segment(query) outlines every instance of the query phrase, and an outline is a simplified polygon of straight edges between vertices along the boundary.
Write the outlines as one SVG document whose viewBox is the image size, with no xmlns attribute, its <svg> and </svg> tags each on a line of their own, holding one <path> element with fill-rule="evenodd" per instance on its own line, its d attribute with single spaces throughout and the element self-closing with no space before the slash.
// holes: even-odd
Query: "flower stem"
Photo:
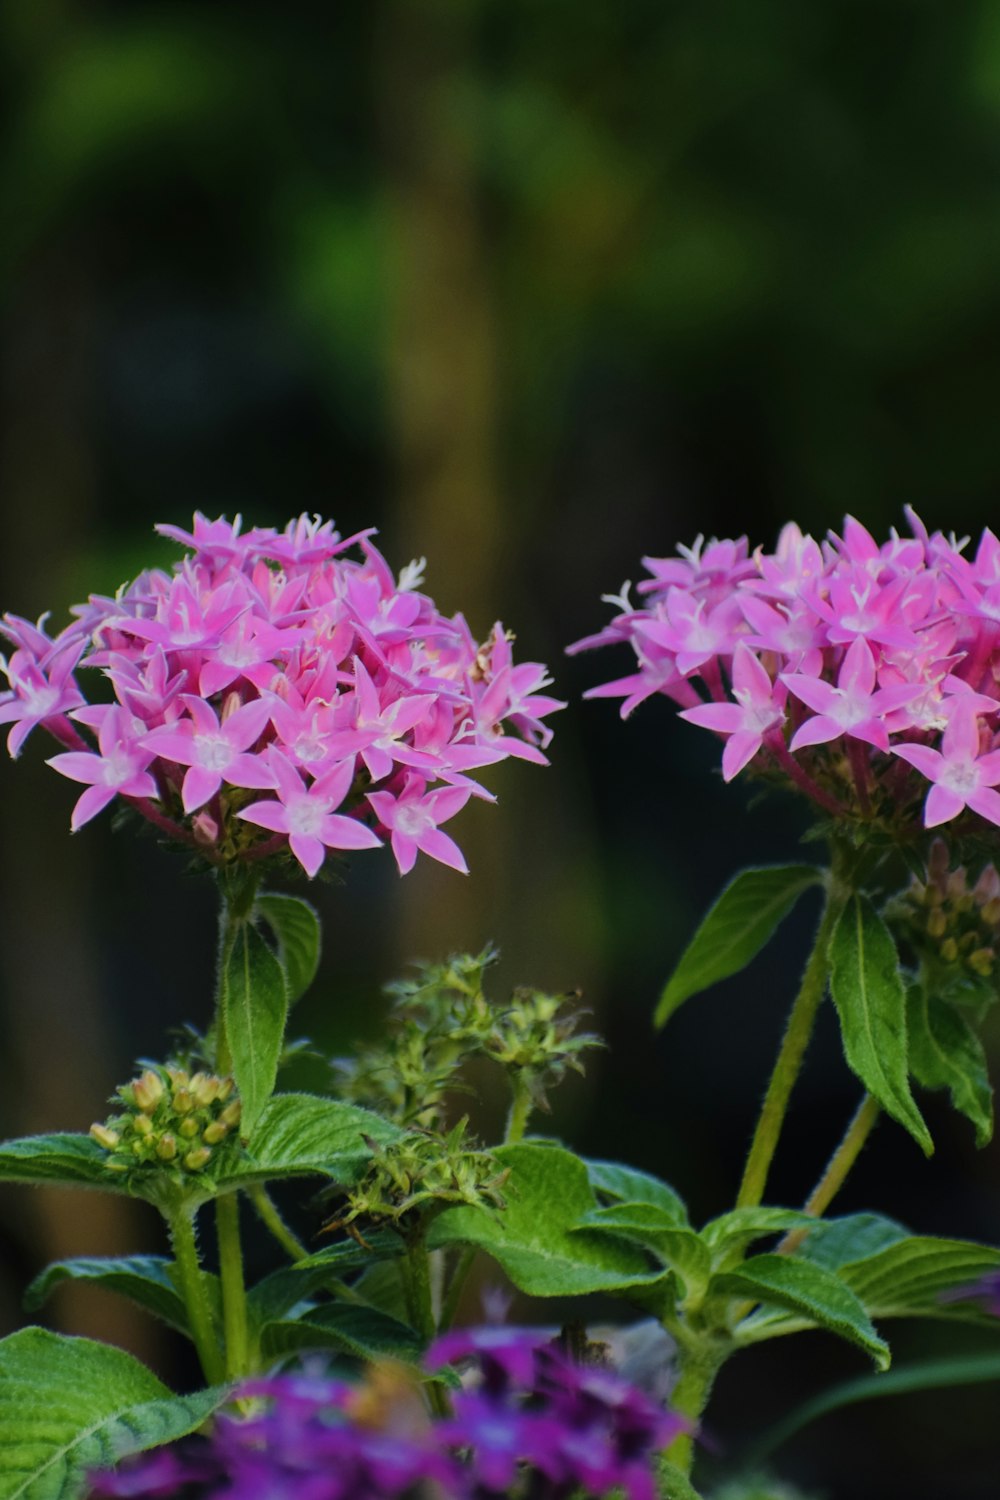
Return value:
<svg viewBox="0 0 1000 1500">
<path fill-rule="evenodd" d="M 670 1409 L 690 1421 L 693 1429 L 676 1437 L 667 1449 L 665 1455 L 685 1476 L 690 1474 L 694 1456 L 695 1427 L 707 1403 L 717 1374 L 722 1362 L 721 1353 L 714 1349 L 699 1350 L 681 1347 L 680 1376 L 670 1394 Z"/>
<path fill-rule="evenodd" d="M 250 1372 L 250 1359 L 247 1305 L 239 1224 L 239 1196 L 234 1192 L 221 1195 L 215 1204 L 219 1265 L 222 1294 L 226 1373 L 229 1378 L 238 1378 Z"/>
<path fill-rule="evenodd" d="M 826 900 L 813 948 L 806 965 L 799 991 L 792 1008 L 752 1141 L 737 1199 L 736 1207 L 755 1207 L 763 1200 L 768 1173 L 778 1142 L 790 1099 L 814 1025 L 817 1012 L 826 990 L 829 968 L 828 949 L 834 928 L 847 899 L 848 890 L 832 874 L 827 889 Z"/>
<path fill-rule="evenodd" d="M 817 1218 L 822 1216 L 842 1186 L 858 1157 L 880 1115 L 880 1105 L 871 1095 L 865 1094 L 844 1135 L 804 1207 L 804 1212 Z M 778 1247 L 778 1252 L 787 1254 L 794 1251 L 808 1232 L 808 1227 L 802 1227 L 787 1234 Z"/>
<path fill-rule="evenodd" d="M 226 1375 L 197 1249 L 193 1213 L 182 1207 L 167 1220 L 181 1292 L 186 1306 L 192 1336 L 204 1374 L 210 1385 L 220 1384 Z"/>
<path fill-rule="evenodd" d="M 452 1325 L 456 1316 L 467 1278 L 470 1273 L 477 1253 L 475 1247 L 467 1246 L 461 1252 L 456 1264 L 443 1302 L 438 1326 L 441 1332 L 447 1331 Z"/>
<path fill-rule="evenodd" d="M 427 1248 L 425 1227 L 421 1226 L 418 1232 L 411 1236 L 407 1250 L 405 1283 L 412 1323 L 421 1338 L 429 1344 L 435 1336 L 437 1329 L 430 1275 L 430 1256 Z M 432 1379 L 427 1386 L 428 1398 L 433 1415 L 449 1416 L 449 1402 L 445 1391 L 438 1381 Z"/>
<path fill-rule="evenodd" d="M 520 1071 L 513 1073 L 511 1080 L 512 1098 L 507 1120 L 504 1137 L 504 1144 L 515 1144 L 523 1139 L 532 1107 L 530 1090 Z"/>
<path fill-rule="evenodd" d="M 308 1249 L 286 1224 L 279 1211 L 263 1184 L 257 1182 L 248 1188 L 248 1196 L 259 1218 L 286 1252 L 293 1262 L 305 1259 L 309 1253 Z"/>
</svg>

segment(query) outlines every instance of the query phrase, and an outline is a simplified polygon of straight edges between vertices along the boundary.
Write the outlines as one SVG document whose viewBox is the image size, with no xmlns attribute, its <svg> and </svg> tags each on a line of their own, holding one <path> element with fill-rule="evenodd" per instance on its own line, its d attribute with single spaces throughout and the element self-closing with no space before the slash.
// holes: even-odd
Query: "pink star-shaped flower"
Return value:
<svg viewBox="0 0 1000 1500">
<path fill-rule="evenodd" d="M 679 717 L 728 736 L 722 763 L 724 779 L 728 782 L 745 767 L 760 749 L 768 732 L 783 722 L 785 690 L 779 686 L 777 696 L 767 671 L 748 647 L 738 642 L 733 661 L 733 703 L 706 704 L 682 711 Z"/>
<path fill-rule="evenodd" d="M 924 827 L 934 827 L 957 817 L 967 806 L 992 823 L 1000 825 L 1000 794 L 993 789 L 1000 781 L 1000 751 L 993 750 L 981 755 L 979 721 L 976 708 L 962 699 L 952 699 L 955 706 L 943 735 L 941 752 L 922 745 L 901 744 L 894 746 L 894 753 L 911 764 L 933 783 L 925 802 Z"/>
<path fill-rule="evenodd" d="M 388 792 L 368 793 L 368 800 L 383 825 L 390 830 L 392 849 L 401 875 L 412 870 L 419 850 L 462 873 L 469 873 L 464 856 L 455 842 L 440 830 L 439 825 L 454 816 L 465 804 L 471 794 L 471 788 L 464 786 L 448 786 L 426 793 L 426 780 L 413 773 L 408 773 L 402 793 L 397 798 Z"/>
<path fill-rule="evenodd" d="M 292 764 L 282 752 L 273 747 L 268 751 L 267 760 L 276 780 L 277 800 L 255 802 L 237 815 L 242 819 L 272 831 L 287 834 L 291 851 L 310 878 L 314 877 L 325 859 L 326 849 L 361 849 L 381 847 L 381 840 L 358 819 L 335 813 L 345 800 L 354 778 L 354 758 L 341 762 L 322 775 L 308 789 Z"/>
<path fill-rule="evenodd" d="M 259 699 L 243 704 L 221 722 L 211 705 L 194 695 L 185 694 L 180 698 L 191 719 L 156 729 L 142 739 L 143 746 L 162 759 L 188 767 L 182 786 L 182 801 L 186 814 L 196 811 L 218 792 L 223 782 L 236 786 L 257 789 L 274 788 L 274 774 L 260 756 L 246 753 L 260 736 L 270 717 L 269 705 Z"/>
<path fill-rule="evenodd" d="M 74 832 L 98 813 L 119 794 L 139 798 L 155 797 L 159 794 L 156 782 L 146 769 L 154 754 L 137 743 L 136 729 L 144 727 L 121 706 L 111 705 L 102 713 L 98 735 L 99 753 L 71 751 L 51 757 L 47 763 L 62 774 L 76 781 L 89 784 L 75 805 L 70 825 Z"/>
<path fill-rule="evenodd" d="M 921 685 L 903 684 L 877 690 L 875 658 L 864 637 L 857 636 L 845 654 L 835 687 L 819 679 L 798 673 L 782 673 L 781 679 L 794 695 L 814 711 L 814 716 L 801 725 L 791 742 L 790 748 L 793 752 L 804 746 L 826 743 L 843 735 L 862 740 L 885 752 L 889 749 L 888 731 L 883 721 L 885 715 L 918 696 L 922 690 Z"/>
</svg>

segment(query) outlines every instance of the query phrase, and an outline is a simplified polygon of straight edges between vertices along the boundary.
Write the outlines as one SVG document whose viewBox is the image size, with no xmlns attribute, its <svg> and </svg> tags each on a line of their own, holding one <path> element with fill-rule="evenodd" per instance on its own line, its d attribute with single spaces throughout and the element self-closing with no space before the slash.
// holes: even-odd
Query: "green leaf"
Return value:
<svg viewBox="0 0 1000 1500">
<path fill-rule="evenodd" d="M 295 1003 L 307 990 L 315 977 L 319 964 L 321 949 L 321 928 L 317 912 L 309 903 L 297 897 L 269 892 L 257 896 L 256 909 L 271 929 L 278 943 L 279 958 L 285 973 L 289 1004 Z"/>
<path fill-rule="evenodd" d="M 707 1283 L 711 1268 L 709 1251 L 702 1239 L 693 1229 L 677 1226 L 670 1215 L 656 1205 L 637 1203 L 623 1203 L 593 1209 L 584 1214 L 573 1232 L 599 1230 L 647 1247 L 665 1267 L 676 1272 L 689 1295 L 699 1296 Z"/>
<path fill-rule="evenodd" d="M 613 1200 L 654 1205 L 670 1215 L 676 1225 L 686 1225 L 688 1221 L 687 1209 L 683 1201 L 673 1188 L 650 1174 L 613 1162 L 589 1160 L 585 1162 L 590 1183 L 597 1193 Z"/>
<path fill-rule="evenodd" d="M 885 1247 L 877 1253 L 842 1267 L 839 1275 L 875 1317 L 894 1317 L 930 1312 L 936 1315 L 961 1314 L 960 1305 L 941 1301 L 941 1294 L 975 1284 L 979 1278 L 1000 1268 L 1000 1250 L 973 1242 L 928 1237 L 912 1236 Z"/>
<path fill-rule="evenodd" d="M 368 1110 L 346 1103 L 306 1094 L 277 1094 L 269 1100 L 245 1148 L 235 1142 L 221 1150 L 210 1168 L 216 1188 L 223 1191 L 241 1188 L 253 1183 L 309 1175 L 320 1175 L 349 1187 L 360 1177 L 372 1155 L 370 1142 L 385 1143 L 399 1139 L 403 1133 L 394 1125 Z"/>
<path fill-rule="evenodd" d="M 988 1078 L 987 1063 L 981 1042 L 966 1020 L 949 1003 L 929 994 L 923 986 L 915 984 L 909 987 L 907 1009 L 910 1069 L 917 1082 L 930 1089 L 948 1088 L 954 1108 L 965 1115 L 975 1127 L 977 1147 L 988 1143 L 993 1133 L 993 1097 Z"/>
<path fill-rule="evenodd" d="M 742 1251 L 756 1240 L 794 1229 L 815 1224 L 815 1219 L 800 1211 L 773 1207 L 760 1206 L 734 1209 L 708 1222 L 701 1231 L 702 1238 L 716 1258 Z"/>
<path fill-rule="evenodd" d="M 93 1188 L 122 1193 L 129 1191 L 121 1177 L 107 1170 L 108 1153 L 88 1135 L 75 1133 L 62 1133 L 21 1138 L 0 1143 L 0 1181 Z"/>
<path fill-rule="evenodd" d="M 425 1347 L 414 1329 L 379 1310 L 343 1302 L 333 1302 L 309 1311 L 300 1318 L 271 1322 L 262 1329 L 261 1350 L 266 1360 L 303 1349 L 336 1349 L 366 1361 L 388 1356 L 416 1363 Z"/>
<path fill-rule="evenodd" d="M 822 873 L 816 866 L 797 866 L 752 868 L 740 873 L 724 890 L 695 933 L 661 995 L 655 1014 L 655 1024 L 661 1027 L 685 1000 L 743 969 L 765 945 L 801 895 L 812 886 L 821 883 Z"/>
<path fill-rule="evenodd" d="M 840 916 L 831 941 L 831 992 L 839 1015 L 845 1055 L 849 1066 L 888 1113 L 908 1130 L 927 1155 L 933 1154 L 933 1143 L 910 1091 L 906 1020 L 906 997 L 895 945 L 888 929 L 866 896 L 854 895 Z"/>
<path fill-rule="evenodd" d="M 745 1459 L 746 1466 L 751 1469 L 767 1458 L 806 1425 L 839 1408 L 865 1400 L 914 1392 L 1000 1381 L 1000 1354 L 970 1354 L 947 1359 L 931 1359 L 908 1365 L 883 1374 L 861 1376 L 822 1393 L 792 1411 L 755 1443 Z"/>
<path fill-rule="evenodd" d="M 247 1298 L 248 1310 L 253 1326 L 259 1329 L 267 1323 L 281 1319 L 288 1310 L 346 1273 L 377 1264 L 380 1260 L 401 1255 L 404 1250 L 402 1239 L 391 1231 L 369 1234 L 365 1246 L 351 1239 L 270 1273 L 249 1290 Z"/>
<path fill-rule="evenodd" d="M 888 1346 L 878 1335 L 861 1300 L 834 1272 L 815 1264 L 776 1254 L 766 1254 L 750 1258 L 737 1269 L 714 1276 L 709 1284 L 709 1296 L 720 1293 L 782 1308 L 857 1345 L 871 1356 L 880 1370 L 888 1368 L 890 1357 Z M 752 1342 L 753 1325 L 744 1325 L 745 1342 Z"/>
<path fill-rule="evenodd" d="M 84 1257 L 58 1261 L 49 1265 L 31 1282 L 23 1297 L 28 1312 L 35 1312 L 44 1304 L 56 1287 L 68 1281 L 86 1281 L 125 1296 L 185 1335 L 189 1334 L 189 1322 L 184 1302 L 174 1282 L 171 1261 L 163 1256 L 138 1256 L 111 1258 Z"/>
<path fill-rule="evenodd" d="M 250 1134 L 273 1092 L 283 1043 L 288 1007 L 288 988 L 283 967 L 274 953 L 250 922 L 241 922 L 225 962 L 222 989 L 222 1000 L 226 1037 L 232 1057 L 233 1072 L 242 1103 L 241 1130 L 245 1137 Z"/>
<path fill-rule="evenodd" d="M 832 1270 L 874 1255 L 889 1246 L 908 1239 L 911 1233 L 897 1222 L 881 1215 L 869 1213 L 858 1213 L 828 1220 L 817 1221 L 795 1253 L 796 1257 L 809 1260 Z"/>
<path fill-rule="evenodd" d="M 87 1469 L 111 1466 L 123 1457 L 175 1440 L 196 1429 L 227 1396 L 226 1391 L 204 1391 L 189 1397 L 175 1397 L 146 1367 L 120 1349 L 86 1339 L 65 1337 L 37 1328 L 27 1328 L 0 1343 L 0 1500 L 75 1500 L 84 1493 Z"/>
<path fill-rule="evenodd" d="M 638 1247 L 601 1233 L 573 1231 L 584 1215 L 597 1207 L 584 1162 L 564 1149 L 550 1145 L 521 1144 L 498 1148 L 494 1155 L 511 1172 L 505 1190 L 508 1206 L 501 1213 L 464 1205 L 447 1209 L 432 1224 L 428 1241 L 433 1248 L 461 1242 L 481 1248 L 499 1262 L 516 1287 L 532 1296 L 557 1296 L 648 1287 L 663 1280 L 663 1272 L 650 1269 L 646 1254 Z"/>
</svg>

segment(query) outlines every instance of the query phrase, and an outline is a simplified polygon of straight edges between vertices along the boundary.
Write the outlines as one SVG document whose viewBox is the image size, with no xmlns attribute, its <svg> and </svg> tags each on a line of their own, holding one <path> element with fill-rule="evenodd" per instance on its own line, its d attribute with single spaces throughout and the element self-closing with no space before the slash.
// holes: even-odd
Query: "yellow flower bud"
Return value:
<svg viewBox="0 0 1000 1500">
<path fill-rule="evenodd" d="M 164 1087 L 161 1079 L 158 1074 L 151 1070 L 146 1070 L 140 1078 L 133 1083 L 132 1092 L 135 1105 L 146 1114 L 153 1114 L 164 1094 Z"/>
<path fill-rule="evenodd" d="M 175 1136 L 168 1132 L 161 1137 L 156 1148 L 157 1156 L 164 1161 L 170 1161 L 177 1155 L 177 1145 Z"/>
<path fill-rule="evenodd" d="M 189 1151 L 183 1159 L 183 1164 L 188 1170 L 196 1172 L 202 1170 L 211 1157 L 211 1150 L 203 1146 Z"/>
<path fill-rule="evenodd" d="M 90 1126 L 89 1133 L 92 1139 L 107 1150 L 112 1151 L 119 1145 L 120 1137 L 117 1132 L 100 1123 L 95 1123 Z"/>
<path fill-rule="evenodd" d="M 228 1133 L 228 1128 L 220 1119 L 208 1124 L 202 1133 L 202 1140 L 208 1145 L 215 1145 L 222 1141 Z"/>
</svg>

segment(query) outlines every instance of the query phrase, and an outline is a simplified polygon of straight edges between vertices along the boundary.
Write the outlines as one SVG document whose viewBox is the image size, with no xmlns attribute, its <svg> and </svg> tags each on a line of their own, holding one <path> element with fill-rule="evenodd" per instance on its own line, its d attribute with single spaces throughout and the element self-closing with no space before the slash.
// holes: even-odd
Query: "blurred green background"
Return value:
<svg viewBox="0 0 1000 1500">
<path fill-rule="evenodd" d="M 320 984 L 301 1010 L 300 1027 L 332 1050 L 378 1030 L 381 986 L 409 960 L 497 940 L 505 955 L 499 983 L 581 988 L 611 1046 L 558 1101 L 553 1127 L 590 1154 L 617 1155 L 670 1177 L 703 1217 L 729 1203 L 813 913 L 805 911 L 783 947 L 652 1035 L 648 1016 L 659 987 L 705 904 L 741 862 L 793 857 L 801 825 L 794 807 L 751 807 L 744 787 L 720 785 L 712 742 L 655 700 L 622 726 L 612 704 L 580 704 L 583 688 L 624 668 L 610 656 L 564 661 L 561 648 L 608 617 L 598 596 L 699 531 L 769 542 L 789 516 L 821 534 L 849 511 L 883 534 L 910 501 L 932 526 L 972 531 L 993 521 L 1000 481 L 1000 8 L 981 0 L 362 0 L 318 8 L 220 0 L 5 0 L 0 9 L 0 457 L 2 605 L 34 618 L 174 557 L 150 527 L 204 510 L 275 524 L 305 509 L 335 516 L 344 533 L 374 522 L 394 564 L 427 554 L 429 591 L 484 635 L 498 614 L 517 632 L 520 657 L 549 661 L 570 707 L 558 719 L 550 771 L 511 763 L 490 777 L 501 806 L 467 808 L 456 830 L 474 871 L 467 881 L 425 861 L 402 883 L 386 857 L 357 859 L 347 887 L 319 887 L 327 947 Z M 86 1127 L 137 1055 L 160 1052 L 165 1027 L 208 1014 L 213 940 L 213 895 L 153 845 L 111 835 L 107 818 L 69 839 L 72 789 L 46 769 L 35 741 L 0 790 L 0 1131 Z M 997 1491 L 996 1388 L 859 1407 L 805 1434 L 786 1452 L 787 1474 L 837 1500 L 942 1500 L 983 1500 Z M 843 1208 L 883 1208 L 918 1229 L 1000 1238 L 1000 1160 L 934 1097 L 925 1102 L 939 1152 L 927 1165 L 900 1131 L 882 1126 L 843 1198 Z M 157 1248 L 157 1226 L 140 1209 L 84 1195 L 4 1192 L 0 1327 L 16 1327 L 23 1282 L 54 1256 Z M 817 1336 L 726 1368 L 711 1430 L 723 1459 L 799 1397 L 860 1369 L 856 1357 Z M 774 1176 L 772 1198 L 800 1201 L 857 1100 L 826 1017 Z M 182 1379 L 174 1343 L 111 1299 L 70 1291 L 46 1312 L 60 1328 L 112 1337 Z M 984 1343 L 953 1332 L 899 1329 L 899 1357 Z M 480 1123 L 497 1123 L 501 1101 L 485 1100 Z"/>
</svg>

